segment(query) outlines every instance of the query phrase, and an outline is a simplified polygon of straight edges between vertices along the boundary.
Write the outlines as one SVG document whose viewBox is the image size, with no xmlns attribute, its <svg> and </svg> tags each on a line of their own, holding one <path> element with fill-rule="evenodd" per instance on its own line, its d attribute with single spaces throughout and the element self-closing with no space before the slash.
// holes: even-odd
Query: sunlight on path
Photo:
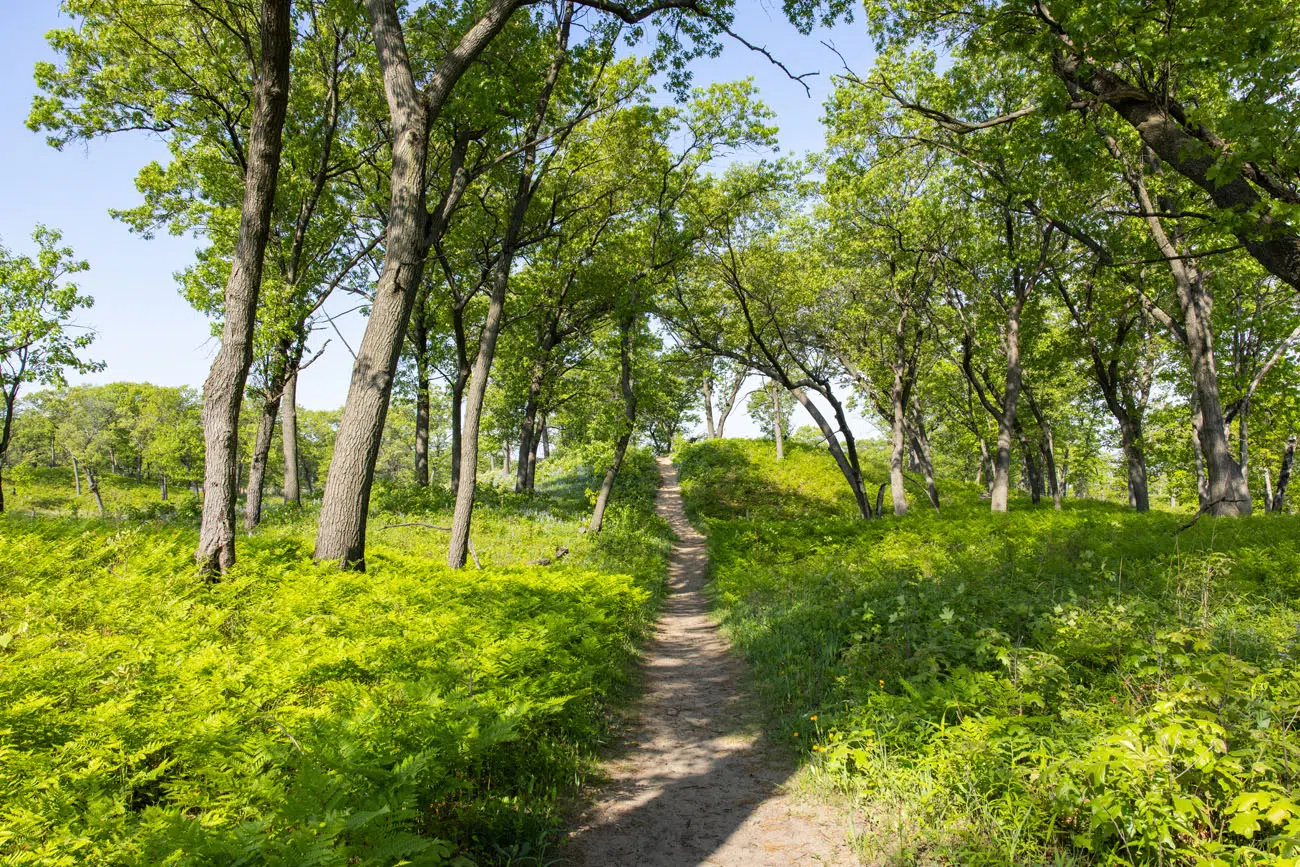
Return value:
<svg viewBox="0 0 1300 867">
<path fill-rule="evenodd" d="M 675 467 L 660 458 L 661 485 L 656 500 L 657 512 L 670 522 L 679 539 L 673 549 L 669 573 L 670 591 L 653 641 L 646 648 L 642 664 L 646 687 L 624 753 L 605 767 L 609 780 L 572 835 L 567 856 L 582 867 L 674 867 L 681 865 L 717 865 L 753 867 L 812 864 L 851 865 L 858 863 L 848 844 L 848 826 L 832 807 L 803 801 L 782 790 L 793 769 L 759 733 L 759 713 L 739 685 L 745 671 L 711 617 L 703 591 L 707 562 L 704 539 L 685 519 Z"/>
</svg>

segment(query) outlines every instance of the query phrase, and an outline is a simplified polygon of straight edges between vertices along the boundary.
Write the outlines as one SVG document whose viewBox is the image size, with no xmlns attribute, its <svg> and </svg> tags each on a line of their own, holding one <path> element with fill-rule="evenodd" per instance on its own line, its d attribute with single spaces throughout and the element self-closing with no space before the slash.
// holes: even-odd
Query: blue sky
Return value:
<svg viewBox="0 0 1300 867">
<path fill-rule="evenodd" d="M 0 3 L 0 134 L 0 235 L 0 241 L 13 250 L 30 251 L 30 230 L 39 222 L 61 230 L 67 243 L 92 266 L 78 282 L 97 302 L 80 320 L 98 333 L 92 356 L 107 363 L 107 368 L 86 381 L 146 381 L 158 384 L 201 386 L 217 346 L 208 321 L 190 308 L 178 293 L 173 274 L 190 263 L 197 242 L 163 235 L 144 241 L 109 216 L 109 209 L 133 206 L 140 201 L 133 182 L 141 165 L 167 157 L 163 144 L 146 134 L 130 133 L 55 150 L 24 126 L 35 90 L 31 73 L 37 61 L 55 59 L 43 36 L 50 30 L 68 25 L 54 0 Z M 765 46 L 795 73 L 820 72 L 808 80 L 812 96 L 761 55 L 731 41 L 721 57 L 695 62 L 697 84 L 753 77 L 765 101 L 776 111 L 782 151 L 797 153 L 822 147 L 821 107 L 841 62 L 820 41 L 831 41 L 858 70 L 870 66 L 870 43 L 860 22 L 802 36 L 785 20 L 778 3 L 761 0 L 737 0 L 736 30 L 753 44 Z M 303 374 L 298 397 L 303 406 L 320 409 L 340 406 L 346 394 L 351 358 L 335 337 L 324 356 Z M 339 320 L 342 332 L 355 347 L 365 323 L 358 313 Z M 746 435 L 754 431 L 747 419 L 737 419 L 735 434 Z M 353 306 L 343 297 L 334 312 Z"/>
</svg>

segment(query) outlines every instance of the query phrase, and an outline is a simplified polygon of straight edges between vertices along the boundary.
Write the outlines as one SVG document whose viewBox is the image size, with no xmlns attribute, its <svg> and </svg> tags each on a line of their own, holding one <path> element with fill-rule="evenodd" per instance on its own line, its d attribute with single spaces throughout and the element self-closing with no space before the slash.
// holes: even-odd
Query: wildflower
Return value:
<svg viewBox="0 0 1300 867">
<path fill-rule="evenodd" d="M 879 687 L 883 689 L 885 684 L 884 680 L 882 679 L 878 681 Z"/>
<path fill-rule="evenodd" d="M 810 721 L 816 722 L 818 720 L 818 716 L 815 714 L 810 716 Z"/>
<path fill-rule="evenodd" d="M 797 738 L 799 737 L 799 733 L 798 732 L 794 732 L 793 735 L 793 737 Z"/>
</svg>

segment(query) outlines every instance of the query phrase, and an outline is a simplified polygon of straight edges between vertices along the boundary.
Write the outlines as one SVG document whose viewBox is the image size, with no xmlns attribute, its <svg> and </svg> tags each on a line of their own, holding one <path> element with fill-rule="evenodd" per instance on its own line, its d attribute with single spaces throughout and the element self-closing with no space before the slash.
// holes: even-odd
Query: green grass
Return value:
<svg viewBox="0 0 1300 867">
<path fill-rule="evenodd" d="M 71 467 L 41 467 L 22 464 L 4 471 L 5 507 L 10 514 L 40 517 L 98 517 L 98 508 L 84 475 L 81 480 L 81 492 L 78 496 Z M 161 502 L 159 484 L 154 481 L 139 481 L 129 476 L 105 472 L 99 476 L 98 481 L 106 513 L 105 517 L 124 520 L 138 520 L 152 518 L 196 518 L 200 502 L 186 482 L 176 481 L 170 486 L 168 502 Z"/>
<path fill-rule="evenodd" d="M 629 663 L 657 608 L 670 534 L 650 510 L 656 478 L 652 459 L 638 453 L 627 468 L 605 531 L 595 538 L 576 533 L 592 481 L 579 467 L 559 464 L 534 500 L 490 493 L 477 518 L 475 540 L 486 569 L 453 571 L 441 566 L 447 535 L 436 531 L 373 531 L 366 574 L 347 573 L 310 563 L 310 514 L 280 509 L 257 535 L 239 540 L 239 563 L 225 581 L 210 585 L 197 578 L 192 560 L 196 532 L 181 523 L 46 519 L 17 514 L 0 520 L 0 864 L 443 864 L 468 857 L 479 863 L 544 863 L 569 798 L 609 736 L 610 705 L 627 691 Z M 385 491 L 371 528 L 401 519 L 446 523 L 437 494 Z M 523 566 L 561 544 L 573 552 L 556 566 Z"/>
<path fill-rule="evenodd" d="M 919 508 L 903 519 L 853 520 L 838 472 L 826 453 L 804 449 L 778 467 L 767 443 L 729 443 L 692 445 L 680 457 L 687 504 L 709 533 L 714 598 L 734 642 L 748 657 L 774 729 L 805 753 L 815 785 L 850 793 L 859 805 L 860 846 L 870 864 L 1292 864 L 1300 850 L 1300 811 L 1295 794 L 1300 768 L 1300 519 L 1269 515 L 1240 520 L 1203 518 L 1182 534 L 1187 515 L 1133 513 L 1101 503 L 1068 502 L 1063 512 L 1018 501 L 1009 515 L 990 516 L 973 491 L 943 484 L 944 515 Z"/>
</svg>

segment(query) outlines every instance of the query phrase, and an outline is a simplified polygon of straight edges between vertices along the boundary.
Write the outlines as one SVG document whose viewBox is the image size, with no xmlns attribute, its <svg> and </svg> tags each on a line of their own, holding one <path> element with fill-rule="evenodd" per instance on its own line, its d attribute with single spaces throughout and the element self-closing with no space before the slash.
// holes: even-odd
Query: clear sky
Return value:
<svg viewBox="0 0 1300 867">
<path fill-rule="evenodd" d="M 196 244 L 193 238 L 161 235 L 145 241 L 109 215 L 109 209 L 131 207 L 140 201 L 133 182 L 141 165 L 168 158 L 164 145 L 144 133 L 122 134 L 57 151 L 24 125 L 35 90 L 31 71 L 37 61 L 55 59 L 43 36 L 50 30 L 68 25 L 55 0 L 0 1 L 0 151 L 0 241 L 13 250 L 30 252 L 30 231 L 38 222 L 63 231 L 65 242 L 92 266 L 78 281 L 97 303 L 80 320 L 98 333 L 91 357 L 107 362 L 107 368 L 85 381 L 146 381 L 162 385 L 202 385 L 217 346 L 208 321 L 189 307 L 178 292 L 173 274 L 190 263 Z M 753 77 L 764 99 L 777 113 L 782 151 L 796 154 L 822 147 L 821 112 L 840 60 L 820 42 L 832 42 L 858 70 L 870 65 L 871 47 L 861 22 L 802 36 L 785 20 L 778 1 L 737 0 L 736 31 L 755 45 L 765 46 L 794 73 L 819 72 L 807 80 L 812 96 L 762 56 L 732 41 L 719 58 L 695 62 L 697 84 Z M 346 395 L 351 357 L 331 330 L 332 342 L 322 358 L 304 372 L 298 394 L 301 405 L 316 409 L 340 407 Z M 344 336 L 355 347 L 365 323 L 355 312 L 338 321 Z M 748 436 L 755 430 L 746 418 L 729 423 L 728 432 Z M 336 314 L 353 306 L 351 298 L 340 298 L 332 309 Z M 795 424 L 810 423 L 801 410 Z M 860 434 L 866 425 L 855 419 Z"/>
</svg>

